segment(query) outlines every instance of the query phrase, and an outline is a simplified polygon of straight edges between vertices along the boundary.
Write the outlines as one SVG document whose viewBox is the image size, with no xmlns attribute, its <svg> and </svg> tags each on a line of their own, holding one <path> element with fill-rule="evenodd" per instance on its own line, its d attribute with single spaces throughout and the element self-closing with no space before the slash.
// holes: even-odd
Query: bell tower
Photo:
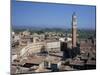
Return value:
<svg viewBox="0 0 100 75">
<path fill-rule="evenodd" d="M 72 48 L 75 48 L 76 47 L 77 37 L 77 17 L 75 13 L 75 11 L 72 15 Z"/>
</svg>

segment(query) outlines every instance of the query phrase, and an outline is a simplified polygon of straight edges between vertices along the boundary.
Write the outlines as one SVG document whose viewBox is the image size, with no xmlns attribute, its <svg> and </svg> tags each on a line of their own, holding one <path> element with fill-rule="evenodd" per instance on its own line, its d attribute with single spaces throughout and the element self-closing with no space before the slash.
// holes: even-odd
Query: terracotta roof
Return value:
<svg viewBox="0 0 100 75">
<path fill-rule="evenodd" d="M 94 60 L 88 60 L 86 64 L 89 65 L 96 65 L 96 61 Z"/>
<path fill-rule="evenodd" d="M 27 57 L 29 58 L 24 62 L 26 63 L 30 63 L 39 64 L 44 61 L 45 57 L 43 56 L 35 56 L 31 57 Z"/>
<path fill-rule="evenodd" d="M 72 60 L 70 63 L 70 65 L 78 65 L 83 66 L 84 65 L 84 61 L 76 60 Z"/>
</svg>

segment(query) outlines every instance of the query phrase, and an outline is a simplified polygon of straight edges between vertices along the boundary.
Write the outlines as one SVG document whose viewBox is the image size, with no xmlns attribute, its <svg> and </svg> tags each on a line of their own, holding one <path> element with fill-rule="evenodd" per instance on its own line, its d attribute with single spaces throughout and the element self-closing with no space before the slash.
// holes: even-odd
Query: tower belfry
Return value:
<svg viewBox="0 0 100 75">
<path fill-rule="evenodd" d="M 75 48 L 76 47 L 77 37 L 77 17 L 75 13 L 75 11 L 72 15 L 72 48 Z"/>
</svg>

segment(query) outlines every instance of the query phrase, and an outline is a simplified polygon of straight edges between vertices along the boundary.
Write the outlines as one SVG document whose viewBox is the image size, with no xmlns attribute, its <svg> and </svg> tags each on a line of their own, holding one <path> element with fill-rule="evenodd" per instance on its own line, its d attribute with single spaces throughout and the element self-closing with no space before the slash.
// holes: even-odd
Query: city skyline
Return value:
<svg viewBox="0 0 100 75">
<path fill-rule="evenodd" d="M 95 6 L 81 5 L 64 4 L 46 3 L 30 2 L 21 2 L 11 1 L 13 2 L 12 5 L 12 26 L 15 27 L 17 26 L 20 27 L 24 26 L 29 27 L 27 26 L 32 27 L 30 26 L 34 27 L 38 27 L 51 28 L 71 28 L 71 20 L 73 19 L 71 19 L 73 12 L 76 12 L 76 14 L 78 21 L 78 28 L 81 29 L 81 28 L 86 29 L 95 29 L 96 24 L 95 20 L 96 18 L 95 16 L 96 10 Z"/>
<path fill-rule="evenodd" d="M 95 19 L 96 21 L 95 16 L 96 11 L 95 10 L 95 6 L 89 6 L 66 4 L 46 3 L 34 2 L 18 2 L 13 1 L 12 5 L 12 16 L 11 20 L 12 20 L 11 47 L 11 70 L 11 74 L 20 74 L 37 73 L 56 72 L 68 71 L 89 70 L 96 69 L 96 42 Z M 71 29 L 66 29 L 69 28 Z M 85 29 L 80 29 L 83 28 Z"/>
</svg>

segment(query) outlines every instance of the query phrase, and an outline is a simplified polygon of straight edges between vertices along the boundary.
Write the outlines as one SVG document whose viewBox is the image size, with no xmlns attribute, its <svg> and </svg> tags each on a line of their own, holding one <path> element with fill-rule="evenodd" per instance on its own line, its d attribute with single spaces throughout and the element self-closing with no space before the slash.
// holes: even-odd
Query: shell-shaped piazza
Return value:
<svg viewBox="0 0 100 75">
<path fill-rule="evenodd" d="M 30 54 L 40 52 L 41 48 L 44 46 L 44 42 L 40 42 L 38 43 L 33 43 L 29 44 L 23 48 L 22 49 L 20 52 L 20 57 L 24 57 Z"/>
</svg>

